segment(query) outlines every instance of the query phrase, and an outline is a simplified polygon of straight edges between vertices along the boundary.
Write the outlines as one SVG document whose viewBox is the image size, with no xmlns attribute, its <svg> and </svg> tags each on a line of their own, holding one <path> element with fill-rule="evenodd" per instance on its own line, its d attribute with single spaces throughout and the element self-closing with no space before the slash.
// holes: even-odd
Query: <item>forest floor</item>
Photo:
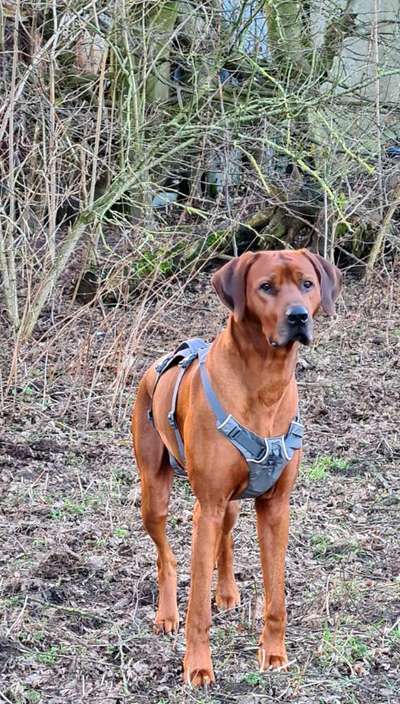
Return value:
<svg viewBox="0 0 400 704">
<path fill-rule="evenodd" d="M 182 686 L 183 627 L 175 637 L 153 635 L 152 629 L 157 597 L 154 548 L 142 528 L 140 517 L 140 488 L 131 453 L 127 412 L 113 427 L 107 420 L 109 396 L 92 392 L 90 409 L 77 397 L 67 369 L 44 388 L 38 382 L 45 371 L 43 357 L 29 367 L 25 381 L 16 385 L 12 396 L 5 399 L 0 442 L 1 499 L 0 530 L 0 701 L 15 704 L 87 702 L 91 704 L 211 702 L 218 703 L 295 702 L 299 704 L 393 704 L 400 702 L 399 459 L 400 286 L 384 274 L 371 285 L 349 280 L 335 320 L 319 319 L 315 346 L 301 350 L 298 372 L 302 413 L 306 426 L 305 451 L 300 476 L 292 497 L 290 540 L 287 559 L 288 653 L 291 667 L 287 673 L 259 673 L 256 662 L 257 640 L 261 625 L 262 591 L 253 502 L 244 500 L 235 536 L 235 570 L 242 601 L 239 609 L 219 614 L 213 605 L 212 648 L 217 684 L 206 693 Z M 124 391 L 125 408 L 130 408 L 138 375 L 150 361 L 185 337 L 199 335 L 209 339 L 219 330 L 225 313 L 210 290 L 208 274 L 203 274 L 184 292 L 178 305 L 166 307 L 159 322 L 147 327 L 146 343 L 135 357 L 134 371 Z M 169 534 L 179 561 L 179 612 L 183 621 L 188 596 L 192 497 L 187 484 L 174 482 Z M 81 333 L 72 329 L 56 359 L 72 355 Z M 129 308 L 130 320 L 139 314 L 139 303 Z M 2 355 L 10 354 L 5 340 Z"/>
</svg>

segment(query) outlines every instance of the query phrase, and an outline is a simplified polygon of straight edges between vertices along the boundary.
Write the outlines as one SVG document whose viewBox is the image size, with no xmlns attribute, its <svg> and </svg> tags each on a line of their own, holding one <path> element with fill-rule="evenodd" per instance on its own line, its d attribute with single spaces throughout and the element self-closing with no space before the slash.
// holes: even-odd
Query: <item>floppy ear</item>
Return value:
<svg viewBox="0 0 400 704">
<path fill-rule="evenodd" d="M 339 294 L 342 283 L 342 274 L 338 268 L 318 254 L 312 253 L 307 250 L 302 251 L 312 263 L 319 279 L 321 292 L 321 306 L 325 313 L 330 316 L 334 314 L 334 303 Z"/>
<path fill-rule="evenodd" d="M 253 252 L 247 252 L 238 257 L 234 258 L 215 273 L 212 279 L 212 283 L 219 297 L 222 301 L 234 314 L 236 320 L 242 320 L 244 316 L 246 304 L 246 279 L 248 271 L 256 256 Z"/>
</svg>

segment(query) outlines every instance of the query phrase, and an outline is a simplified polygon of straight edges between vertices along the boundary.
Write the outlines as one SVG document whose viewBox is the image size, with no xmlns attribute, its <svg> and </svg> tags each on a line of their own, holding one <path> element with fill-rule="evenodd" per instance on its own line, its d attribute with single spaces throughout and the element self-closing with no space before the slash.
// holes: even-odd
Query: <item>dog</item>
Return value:
<svg viewBox="0 0 400 704">
<path fill-rule="evenodd" d="M 328 316 L 334 314 L 334 303 L 341 289 L 341 273 L 336 267 L 317 254 L 302 250 L 247 252 L 231 260 L 215 273 L 212 280 L 215 291 L 230 313 L 227 325 L 210 346 L 197 340 L 191 341 L 175 354 L 163 358 L 146 372 L 139 384 L 132 419 L 133 445 L 141 480 L 141 508 L 144 527 L 156 544 L 159 594 L 155 631 L 160 634 L 176 632 L 179 625 L 176 591 L 176 561 L 165 532 L 170 491 L 175 470 L 186 473 L 196 500 L 194 510 L 190 592 L 185 630 L 186 648 L 183 665 L 185 683 L 202 686 L 215 681 L 209 643 L 211 620 L 211 583 L 214 564 L 217 568 L 216 604 L 221 609 L 232 609 L 241 602 L 234 575 L 232 530 L 238 517 L 241 496 L 254 496 L 264 587 L 264 624 L 260 637 L 258 655 L 260 670 L 286 668 L 288 663 L 285 645 L 286 613 L 284 583 L 289 520 L 289 499 L 298 471 L 301 452 L 301 422 L 298 416 L 298 395 L 295 372 L 299 344 L 310 345 L 313 338 L 313 318 L 321 307 Z"/>
</svg>

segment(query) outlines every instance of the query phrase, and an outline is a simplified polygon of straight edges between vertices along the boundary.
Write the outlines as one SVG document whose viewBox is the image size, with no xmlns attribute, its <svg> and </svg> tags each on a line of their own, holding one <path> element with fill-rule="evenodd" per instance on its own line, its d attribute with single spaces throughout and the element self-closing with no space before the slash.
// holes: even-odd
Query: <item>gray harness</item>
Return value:
<svg viewBox="0 0 400 704">
<path fill-rule="evenodd" d="M 176 421 L 176 406 L 180 384 L 187 368 L 198 358 L 201 380 L 206 398 L 216 418 L 216 428 L 222 434 L 237 448 L 247 462 L 249 473 L 248 486 L 238 498 L 256 498 L 270 489 L 277 481 L 296 450 L 302 447 L 303 427 L 298 416 L 291 422 L 287 434 L 269 438 L 261 437 L 240 424 L 233 416 L 224 410 L 213 390 L 205 363 L 210 344 L 199 338 L 193 338 L 184 342 L 173 352 L 156 365 L 157 377 L 153 392 L 153 395 L 161 375 L 169 368 L 178 365 L 180 369 L 177 377 L 172 396 L 171 408 L 168 417 L 169 423 L 174 430 L 180 456 L 183 461 L 183 465 L 169 452 L 170 463 L 177 476 L 188 479 L 184 465 L 185 457 L 183 440 Z M 148 413 L 149 420 L 154 424 L 151 409 Z"/>
</svg>

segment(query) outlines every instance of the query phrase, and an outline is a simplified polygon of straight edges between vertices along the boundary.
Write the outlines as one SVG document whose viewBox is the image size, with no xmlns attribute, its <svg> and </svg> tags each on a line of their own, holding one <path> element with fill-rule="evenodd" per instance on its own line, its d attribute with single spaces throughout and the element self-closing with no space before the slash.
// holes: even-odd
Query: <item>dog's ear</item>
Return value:
<svg viewBox="0 0 400 704">
<path fill-rule="evenodd" d="M 342 274 L 338 268 L 318 254 L 312 253 L 307 250 L 303 250 L 303 252 L 311 262 L 316 272 L 319 279 L 321 292 L 321 306 L 325 313 L 330 316 L 334 314 L 334 303 L 340 292 L 342 284 Z"/>
<path fill-rule="evenodd" d="M 246 305 L 246 280 L 249 269 L 256 256 L 253 252 L 247 252 L 238 257 L 234 258 L 215 273 L 212 279 L 212 283 L 219 297 L 222 301 L 234 314 L 236 320 L 242 320 L 244 316 Z"/>
</svg>

